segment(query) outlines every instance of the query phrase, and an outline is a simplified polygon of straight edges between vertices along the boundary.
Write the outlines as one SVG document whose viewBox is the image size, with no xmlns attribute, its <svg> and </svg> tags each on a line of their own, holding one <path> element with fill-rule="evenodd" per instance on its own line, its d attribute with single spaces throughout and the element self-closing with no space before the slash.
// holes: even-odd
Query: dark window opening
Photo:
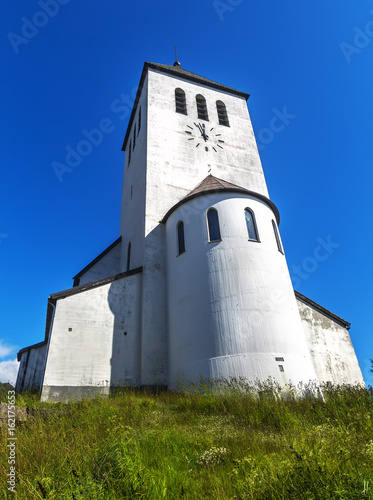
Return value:
<svg viewBox="0 0 373 500">
<path fill-rule="evenodd" d="M 184 225 L 183 221 L 179 221 L 177 225 L 178 248 L 178 255 L 179 255 L 185 252 L 185 240 L 184 229 Z"/>
<path fill-rule="evenodd" d="M 283 250 L 279 235 L 278 231 L 277 226 L 274 220 L 272 220 L 272 224 L 275 237 L 278 249 L 279 252 L 283 254 L 284 253 Z"/>
<path fill-rule="evenodd" d="M 284 368 L 283 365 L 278 365 L 279 367 L 280 372 L 284 372 Z"/>
<path fill-rule="evenodd" d="M 217 101 L 216 103 L 218 116 L 219 123 L 220 125 L 229 126 L 229 122 L 225 104 L 221 101 Z"/>
<path fill-rule="evenodd" d="M 133 150 L 135 149 L 136 141 L 136 123 L 134 124 L 133 137 Z"/>
<path fill-rule="evenodd" d="M 209 120 L 208 115 L 207 109 L 206 102 L 205 98 L 201 95 L 199 93 L 196 97 L 197 111 L 198 115 L 198 119 L 206 120 L 207 121 Z"/>
<path fill-rule="evenodd" d="M 132 143 L 132 141 L 130 141 L 128 151 L 128 161 L 127 168 L 129 167 L 131 160 Z"/>
<path fill-rule="evenodd" d="M 128 272 L 130 270 L 131 258 L 131 242 L 128 243 L 127 260 L 127 264 L 126 271 Z"/>
<path fill-rule="evenodd" d="M 255 216 L 253 211 L 249 209 L 245 209 L 245 215 L 246 223 L 249 239 L 250 240 L 255 241 L 259 241 L 258 233 L 256 223 Z"/>
<path fill-rule="evenodd" d="M 175 102 L 176 112 L 179 113 L 187 115 L 187 111 L 186 100 L 185 92 L 182 89 L 179 88 L 175 89 Z"/>
<path fill-rule="evenodd" d="M 215 241 L 219 241 L 221 240 L 220 229 L 219 224 L 218 213 L 216 209 L 212 208 L 208 210 L 207 215 L 208 224 L 209 240 L 211 242 Z"/>
<path fill-rule="evenodd" d="M 283 357 L 275 357 L 275 360 L 278 361 L 282 361 L 283 363 L 284 359 Z"/>
</svg>

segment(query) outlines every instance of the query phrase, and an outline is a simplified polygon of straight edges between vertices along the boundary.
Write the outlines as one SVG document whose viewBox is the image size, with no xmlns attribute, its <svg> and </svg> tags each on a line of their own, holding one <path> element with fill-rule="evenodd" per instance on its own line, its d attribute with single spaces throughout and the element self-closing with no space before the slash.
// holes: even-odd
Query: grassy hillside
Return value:
<svg viewBox="0 0 373 500">
<path fill-rule="evenodd" d="M 290 395 L 282 399 L 273 387 L 260 387 L 258 397 L 248 385 L 236 383 L 215 396 L 207 387 L 204 394 L 191 390 L 185 394 L 161 393 L 153 395 L 138 391 L 123 392 L 111 397 L 60 405 L 66 411 L 37 416 L 17 426 L 17 473 L 16 496 L 3 491 L 1 498 L 39 499 L 180 499 L 287 499 L 373 499 L 373 392 L 356 387 L 322 388 L 325 400 L 310 398 L 298 401 Z M 34 397 L 18 396 L 18 404 L 57 408 L 51 405 L 37 403 Z M 2 478 L 6 477 L 9 467 L 4 457 L 1 462 Z M 3 429 L 4 447 L 7 437 Z"/>
<path fill-rule="evenodd" d="M 0 401 L 2 401 L 6 402 L 7 400 L 8 391 L 13 390 L 14 390 L 14 387 L 9 383 L 4 383 L 0 382 Z"/>
</svg>

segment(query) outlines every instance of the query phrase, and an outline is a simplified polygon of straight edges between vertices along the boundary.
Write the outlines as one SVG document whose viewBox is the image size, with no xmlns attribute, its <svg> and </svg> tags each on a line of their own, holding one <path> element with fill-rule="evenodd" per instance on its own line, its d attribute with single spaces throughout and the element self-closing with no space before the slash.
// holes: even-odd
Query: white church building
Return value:
<svg viewBox="0 0 373 500">
<path fill-rule="evenodd" d="M 173 66 L 145 62 L 123 145 L 125 157 L 121 219 L 119 238 L 75 276 L 73 288 L 50 295 L 48 302 L 44 341 L 19 350 L 18 358 L 20 362 L 16 391 L 40 390 L 42 400 L 56 401 L 99 393 L 108 394 L 112 388 L 127 386 L 159 386 L 177 389 L 181 384 L 198 380 L 201 376 L 207 379 L 243 377 L 250 381 L 262 381 L 272 377 L 282 385 L 310 381 L 355 384 L 364 382 L 349 334 L 349 323 L 293 289 L 278 228 L 280 219 L 278 209 L 270 199 L 246 103 L 249 95 L 184 70 L 177 61 Z"/>
</svg>

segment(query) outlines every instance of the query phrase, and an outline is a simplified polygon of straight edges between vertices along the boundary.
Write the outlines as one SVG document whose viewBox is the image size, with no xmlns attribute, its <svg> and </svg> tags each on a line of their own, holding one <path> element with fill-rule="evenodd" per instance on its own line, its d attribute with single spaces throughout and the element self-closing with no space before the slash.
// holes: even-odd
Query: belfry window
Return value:
<svg viewBox="0 0 373 500">
<path fill-rule="evenodd" d="M 210 208 L 207 213 L 208 228 L 209 238 L 209 242 L 219 241 L 221 240 L 220 229 L 219 224 L 218 213 L 216 209 Z"/>
<path fill-rule="evenodd" d="M 131 242 L 128 243 L 127 258 L 127 264 L 126 271 L 128 272 L 130 270 L 131 258 Z"/>
<path fill-rule="evenodd" d="M 255 216 L 253 211 L 247 208 L 246 210 L 245 208 L 245 215 L 246 223 L 249 239 L 249 240 L 254 241 L 260 241 L 259 239 L 258 232 L 256 224 Z"/>
<path fill-rule="evenodd" d="M 206 120 L 207 121 L 209 120 L 208 115 L 207 109 L 206 102 L 205 98 L 201 95 L 199 94 L 197 95 L 196 96 L 196 101 L 197 107 L 198 119 Z"/>
<path fill-rule="evenodd" d="M 272 220 L 272 224 L 275 237 L 277 245 L 279 252 L 284 253 L 283 250 L 279 235 L 277 226 L 274 220 Z"/>
<path fill-rule="evenodd" d="M 140 105 L 138 116 L 138 129 L 137 134 L 138 136 L 140 131 L 141 125 L 141 107 Z"/>
<path fill-rule="evenodd" d="M 175 109 L 177 113 L 179 113 L 187 115 L 187 111 L 186 100 L 185 92 L 180 88 L 176 88 L 175 91 Z"/>
<path fill-rule="evenodd" d="M 221 101 L 219 99 L 216 103 L 217 110 L 219 123 L 221 125 L 228 126 L 229 128 L 229 122 L 225 104 Z"/>
<path fill-rule="evenodd" d="M 178 255 L 180 255 L 185 252 L 185 240 L 184 229 L 184 225 L 183 221 L 179 221 L 177 225 L 177 229 L 178 247 Z"/>
</svg>

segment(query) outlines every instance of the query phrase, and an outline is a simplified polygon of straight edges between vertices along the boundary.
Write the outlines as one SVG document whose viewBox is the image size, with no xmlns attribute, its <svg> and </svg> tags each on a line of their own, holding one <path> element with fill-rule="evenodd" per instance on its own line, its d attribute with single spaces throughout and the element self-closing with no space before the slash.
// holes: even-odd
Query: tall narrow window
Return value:
<svg viewBox="0 0 373 500">
<path fill-rule="evenodd" d="M 219 123 L 220 125 L 229 126 L 229 122 L 225 104 L 221 101 L 219 99 L 216 103 L 217 110 Z"/>
<path fill-rule="evenodd" d="M 141 107 L 140 105 L 138 116 L 138 129 L 137 134 L 138 136 L 140 131 L 141 125 Z"/>
<path fill-rule="evenodd" d="M 135 149 L 136 139 L 136 123 L 134 124 L 133 137 L 133 150 Z"/>
<path fill-rule="evenodd" d="M 130 270 L 131 256 L 131 242 L 128 243 L 127 258 L 127 264 L 126 271 L 128 272 Z"/>
<path fill-rule="evenodd" d="M 258 233 L 255 218 L 254 212 L 253 211 L 249 209 L 245 209 L 245 215 L 246 223 L 249 239 L 250 240 L 255 241 L 259 241 Z"/>
<path fill-rule="evenodd" d="M 209 120 L 208 115 L 206 103 L 206 101 L 204 97 L 202 95 L 198 94 L 197 96 L 196 94 L 196 100 L 197 108 L 198 118 L 201 119 L 208 121 Z"/>
<path fill-rule="evenodd" d="M 129 167 L 131 160 L 132 143 L 132 141 L 130 141 L 128 151 L 128 161 L 127 168 Z"/>
<path fill-rule="evenodd" d="M 187 115 L 187 111 L 186 100 L 185 92 L 180 88 L 176 88 L 175 91 L 175 108 L 177 113 L 179 113 Z"/>
<path fill-rule="evenodd" d="M 272 220 L 272 224 L 275 237 L 277 245 L 279 252 L 284 253 L 283 250 L 279 235 L 278 231 L 277 226 L 274 220 Z"/>
<path fill-rule="evenodd" d="M 209 236 L 209 240 L 210 242 L 222 240 L 221 239 L 219 224 L 218 213 L 216 209 L 210 208 L 207 213 L 208 226 Z"/>
<path fill-rule="evenodd" d="M 185 245 L 184 226 L 183 221 L 179 221 L 177 225 L 177 229 L 178 247 L 178 255 L 179 255 L 185 252 Z"/>
</svg>

